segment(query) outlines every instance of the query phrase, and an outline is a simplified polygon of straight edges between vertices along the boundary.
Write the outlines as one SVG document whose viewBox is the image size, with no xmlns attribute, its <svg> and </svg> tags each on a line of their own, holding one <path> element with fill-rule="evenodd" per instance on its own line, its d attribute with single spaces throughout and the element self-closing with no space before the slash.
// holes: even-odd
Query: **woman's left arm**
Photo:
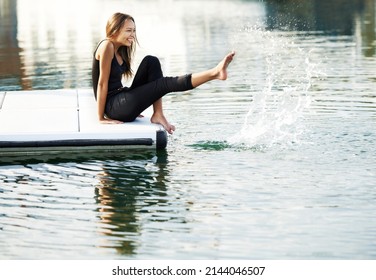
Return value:
<svg viewBox="0 0 376 280">
<path fill-rule="evenodd" d="M 97 51 L 96 55 L 99 60 L 100 73 L 98 82 L 97 93 L 97 109 L 99 122 L 105 124 L 117 124 L 124 123 L 118 120 L 113 120 L 105 117 L 105 107 L 107 96 L 108 88 L 108 84 L 111 68 L 111 62 L 114 55 L 114 48 L 112 42 L 104 41 Z"/>
</svg>

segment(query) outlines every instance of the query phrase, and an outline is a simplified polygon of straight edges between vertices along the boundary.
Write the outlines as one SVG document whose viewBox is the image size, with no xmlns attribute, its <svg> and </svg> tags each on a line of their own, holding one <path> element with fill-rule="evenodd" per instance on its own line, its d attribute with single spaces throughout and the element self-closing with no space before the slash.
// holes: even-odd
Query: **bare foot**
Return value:
<svg viewBox="0 0 376 280">
<path fill-rule="evenodd" d="M 216 69 L 216 78 L 220 80 L 226 80 L 227 78 L 227 68 L 232 61 L 235 55 L 235 52 L 233 51 L 227 55 L 217 66 L 215 69 Z"/>
<path fill-rule="evenodd" d="M 165 117 L 164 115 L 157 114 L 153 114 L 152 118 L 151 116 L 151 121 L 152 123 L 161 124 L 168 133 L 171 134 L 175 131 L 175 126 L 169 123 Z"/>
</svg>

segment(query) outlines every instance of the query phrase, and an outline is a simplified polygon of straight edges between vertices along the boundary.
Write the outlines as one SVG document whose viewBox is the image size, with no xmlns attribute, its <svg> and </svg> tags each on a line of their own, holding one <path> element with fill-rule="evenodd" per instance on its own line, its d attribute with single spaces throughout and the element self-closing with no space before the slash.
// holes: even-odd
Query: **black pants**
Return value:
<svg viewBox="0 0 376 280">
<path fill-rule="evenodd" d="M 191 74 L 177 77 L 163 77 L 160 63 L 157 57 L 150 56 L 146 56 L 142 61 L 138 69 L 130 88 L 125 87 L 115 93 L 109 93 L 106 102 L 105 113 L 109 118 L 126 122 L 134 121 L 142 112 L 156 101 L 168 93 L 173 92 L 189 90 L 193 88 L 191 81 Z"/>
</svg>

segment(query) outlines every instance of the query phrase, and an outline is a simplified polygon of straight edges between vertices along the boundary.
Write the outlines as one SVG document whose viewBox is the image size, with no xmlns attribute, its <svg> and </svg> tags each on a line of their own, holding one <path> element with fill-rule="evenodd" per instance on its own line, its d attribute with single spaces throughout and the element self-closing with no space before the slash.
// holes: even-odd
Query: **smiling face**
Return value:
<svg viewBox="0 0 376 280">
<path fill-rule="evenodd" d="M 135 22 L 132 16 L 126 14 L 120 13 L 116 13 L 111 16 L 107 22 L 106 29 L 106 36 L 114 45 L 118 62 L 122 64 L 121 60 L 126 63 L 127 69 L 124 76 L 131 77 L 132 75 L 131 63 L 138 43 L 136 33 Z"/>
<path fill-rule="evenodd" d="M 114 36 L 114 40 L 118 43 L 125 46 L 130 47 L 135 42 L 136 38 L 136 29 L 135 24 L 133 20 L 129 18 L 130 19 L 125 20 L 123 25 L 120 29 L 118 33 Z"/>
</svg>

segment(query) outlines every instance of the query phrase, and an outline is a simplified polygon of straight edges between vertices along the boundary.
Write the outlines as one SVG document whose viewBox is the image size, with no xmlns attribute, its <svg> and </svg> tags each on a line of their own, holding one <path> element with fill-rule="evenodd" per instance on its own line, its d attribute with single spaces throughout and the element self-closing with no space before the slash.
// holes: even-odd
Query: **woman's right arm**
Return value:
<svg viewBox="0 0 376 280">
<path fill-rule="evenodd" d="M 111 68 L 111 63 L 114 56 L 114 46 L 110 41 L 106 40 L 99 47 L 95 55 L 99 61 L 100 73 L 98 82 L 97 93 L 97 108 L 98 118 L 100 123 L 108 124 L 117 123 L 122 123 L 121 121 L 115 120 L 110 119 L 105 117 L 105 109 L 106 101 L 108 90 L 108 84 Z"/>
</svg>

